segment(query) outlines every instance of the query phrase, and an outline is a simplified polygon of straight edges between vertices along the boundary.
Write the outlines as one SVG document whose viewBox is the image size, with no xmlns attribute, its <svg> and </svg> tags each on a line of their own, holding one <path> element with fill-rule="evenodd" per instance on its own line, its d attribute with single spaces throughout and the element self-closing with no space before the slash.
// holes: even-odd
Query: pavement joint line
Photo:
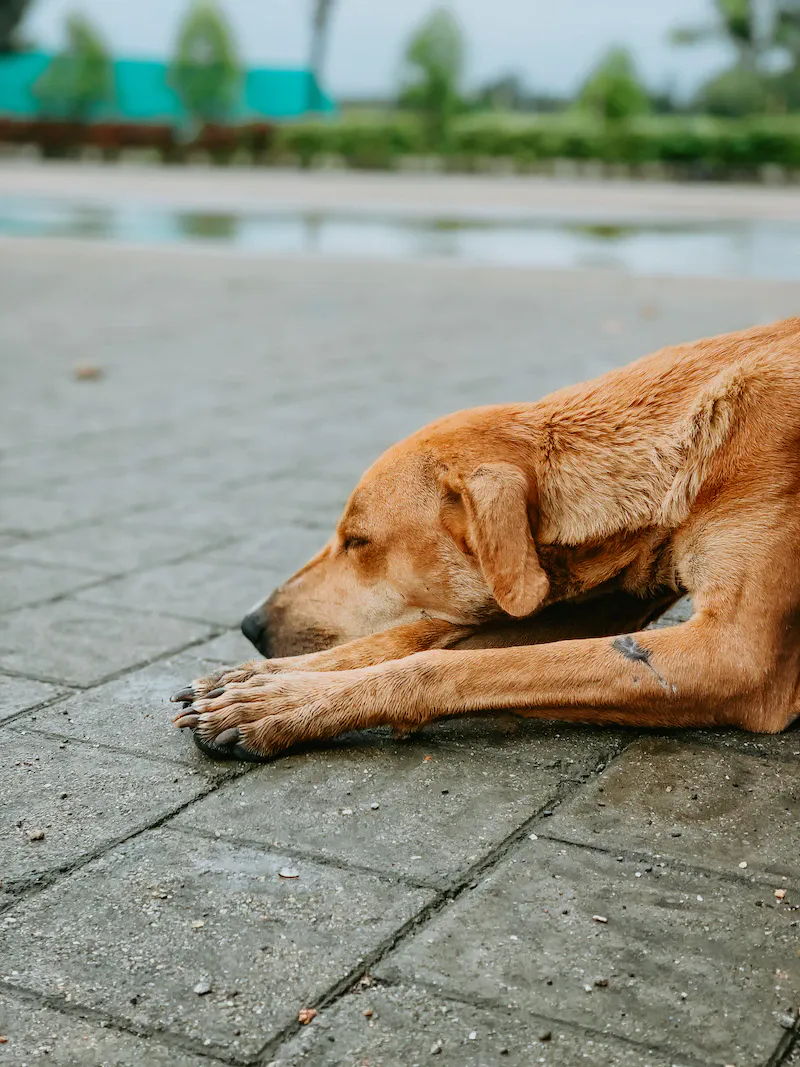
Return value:
<svg viewBox="0 0 800 1067">
<path fill-rule="evenodd" d="M 330 1007 L 355 986 L 358 981 L 408 937 L 417 933 L 433 918 L 456 901 L 470 889 L 473 884 L 496 867 L 522 840 L 543 811 L 555 807 L 566 798 L 557 794 L 555 799 L 550 800 L 499 842 L 474 864 L 459 874 L 446 891 L 438 893 L 434 899 L 403 924 L 367 957 L 353 972 L 349 982 L 340 981 L 332 986 L 317 1001 L 317 1009 Z M 274 1038 L 259 1052 L 258 1063 L 268 1062 L 279 1048 L 298 1033 L 302 1024 L 295 1019 L 282 1033 Z M 598 767 L 601 763 L 604 769 L 624 752 L 626 745 L 610 747 L 608 753 L 598 758 Z M 583 783 L 568 792 L 570 797 L 583 787 Z M 562 786 L 560 794 L 568 791 Z M 595 776 L 603 772 L 595 769 Z"/>
<path fill-rule="evenodd" d="M 286 855 L 291 858 L 338 870 L 377 877 L 384 881 L 413 889 L 433 891 L 439 894 L 446 893 L 447 889 L 442 883 L 413 879 L 398 873 L 389 872 L 363 864 L 319 853 L 314 850 L 291 845 L 260 842 L 251 838 L 222 834 L 218 836 L 214 832 L 190 824 L 177 826 L 166 823 L 163 829 L 190 837 L 196 837 L 215 842 L 221 842 L 239 847 L 280 855 Z"/>
<path fill-rule="evenodd" d="M 185 1039 L 169 1031 L 146 1027 L 139 1027 L 89 1006 L 78 1004 L 63 997 L 39 992 L 13 983 L 0 978 L 0 991 L 36 1006 L 48 1008 L 68 1017 L 80 1019 L 100 1025 L 104 1029 L 112 1029 L 136 1037 L 156 1040 L 165 1047 L 203 1057 L 212 1064 L 221 1062 L 234 1067 L 245 1067 L 251 1062 L 244 1058 L 231 1056 L 224 1050 L 212 1051 L 216 1046 L 208 1046 Z"/>
<path fill-rule="evenodd" d="M 36 442 L 27 442 L 7 446 L 0 450 L 0 465 L 8 457 L 20 455 L 35 456 L 40 452 L 52 452 L 64 447 L 107 437 L 113 432 L 110 427 L 99 429 L 87 430 L 74 434 L 50 438 Z M 166 430 L 173 430 L 175 418 L 148 422 L 140 422 L 121 427 L 124 432 L 139 431 L 150 435 Z M 307 398 L 307 387 L 300 385 L 277 390 L 270 395 L 270 401 L 277 405 L 296 400 L 301 403 Z M 208 407 L 193 410 L 194 419 L 228 415 L 230 410 L 229 401 L 223 404 L 217 402 Z M 175 452 L 169 450 L 158 456 L 151 457 L 142 469 L 148 469 L 150 465 L 187 454 L 181 443 Z M 110 474 L 130 469 L 130 463 L 121 462 L 105 469 Z M 38 486 L 63 484 L 63 479 L 54 476 L 44 481 L 36 482 Z M 206 455 L 215 455 L 217 448 L 211 448 Z"/>
<path fill-rule="evenodd" d="M 92 517 L 88 519 L 82 519 L 33 532 L 10 529 L 1 529 L 0 533 L 15 537 L 21 542 L 36 542 L 52 535 L 75 531 L 104 522 L 125 518 L 143 511 L 151 509 L 153 505 L 140 503 L 119 511 L 113 510 Z M 19 494 L 29 496 L 35 499 L 42 495 L 37 492 Z M 35 561 L 42 566 L 52 566 L 56 568 L 61 565 Z M 9 557 L 3 556 L 4 559 L 16 559 Z M 12 490 L 15 494 L 20 491 Z"/>
<path fill-rule="evenodd" d="M 143 660 L 128 665 L 115 672 L 97 679 L 86 685 L 64 682 L 51 676 L 26 674 L 14 672 L 0 664 L 0 669 L 15 676 L 54 685 L 63 685 L 70 683 L 73 693 L 88 692 L 103 685 L 120 679 L 130 674 L 166 659 L 172 658 L 194 647 L 204 644 L 221 636 L 233 628 L 209 627 L 209 632 L 182 645 L 169 648 Z M 148 615 L 147 611 L 140 614 Z"/>
<path fill-rule="evenodd" d="M 194 796 L 159 816 L 156 820 L 138 826 L 126 833 L 110 839 L 89 852 L 80 856 L 73 860 L 51 868 L 39 875 L 4 883 L 3 889 L 17 904 L 23 899 L 28 899 L 54 884 L 61 876 L 69 876 L 122 845 L 150 831 L 158 829 L 196 802 L 212 794 L 228 781 L 231 777 L 222 777 L 206 784 L 205 788 L 199 788 Z M 240 777 L 252 770 L 252 766 L 240 773 Z"/>
<path fill-rule="evenodd" d="M 55 685 L 70 689 L 73 692 L 79 692 L 88 687 L 78 685 L 73 682 L 66 682 L 62 679 L 57 679 L 53 677 L 47 677 L 28 672 L 21 671 L 6 665 L 0 665 L 0 674 L 9 677 Z"/>
<path fill-rule="evenodd" d="M 20 719 L 30 714 L 45 710 L 69 699 L 75 693 L 71 692 L 60 692 L 35 704 L 22 709 L 7 718 L 0 724 L 0 728 L 4 729 L 11 726 Z M 0 680 L 4 676 L 0 672 Z"/>
<path fill-rule="evenodd" d="M 230 535 L 216 541 L 212 542 L 200 548 L 196 548 L 177 556 L 166 558 L 155 563 L 140 566 L 110 574 L 102 574 L 96 571 L 91 573 L 97 580 L 96 584 L 128 577 L 161 566 L 172 566 L 188 561 L 205 552 L 216 551 L 230 546 L 235 542 L 235 538 Z M 38 560 L 32 558 L 2 557 L 4 559 L 19 563 L 39 564 Z M 90 520 L 80 527 L 93 526 L 105 520 L 99 519 Z M 67 593 L 51 598 L 52 601 L 67 598 L 71 595 Z M 148 614 L 141 609 L 125 608 L 139 614 Z M 73 531 L 58 530 L 51 533 L 56 534 Z M 9 614 L 22 608 L 10 609 Z"/>
<path fill-rule="evenodd" d="M 328 989 L 317 1001 L 320 1007 L 329 1007 L 347 993 L 364 974 L 398 945 L 405 937 L 421 928 L 433 917 L 463 894 L 478 876 L 488 872 L 522 839 L 526 830 L 539 816 L 539 811 L 506 837 L 448 891 L 437 891 L 434 887 L 424 886 L 434 893 L 434 899 L 392 933 L 380 945 L 345 976 Z M 5 913 L 53 885 L 62 877 L 69 876 L 122 845 L 148 832 L 164 827 L 177 816 L 197 802 L 218 791 L 231 778 L 221 778 L 156 820 L 109 841 L 86 855 L 48 871 L 40 877 L 13 882 L 5 887 L 9 900 L 7 906 L 0 902 L 0 913 Z M 251 1061 L 225 1055 L 222 1061 L 235 1066 L 247 1063 L 264 1063 L 271 1054 L 299 1031 L 301 1024 L 294 1019 L 265 1045 Z M 605 766 L 624 751 L 624 747 L 600 760 Z M 243 769 L 238 778 L 253 772 L 257 764 Z M 60 1002 L 55 998 L 54 1009 L 61 1010 Z M 17 987 L 10 985 L 10 989 L 15 992 Z M 572 793 L 583 786 L 578 784 Z M 212 1050 L 205 1048 L 206 1056 Z M 260 851 L 270 851 L 261 846 Z"/>
<path fill-rule="evenodd" d="M 725 881 L 743 888 L 748 886 L 774 889 L 776 878 L 781 876 L 758 875 L 749 871 L 747 875 L 737 871 L 705 867 L 701 865 L 686 863 L 677 858 L 668 857 L 661 869 L 672 870 L 691 875 L 704 875 Z M 636 863 L 652 864 L 656 861 L 660 862 L 665 859 L 665 854 L 626 849 L 613 849 L 606 846 L 562 838 L 542 832 L 537 834 L 538 838 L 555 844 L 588 851 L 614 857 L 621 856 L 625 860 Z"/>
<path fill-rule="evenodd" d="M 610 1036 L 621 1043 L 637 1049 L 659 1051 L 678 1058 L 681 1067 L 709 1067 L 708 1061 L 702 1061 L 683 1050 L 678 1050 L 666 1043 L 656 1044 L 640 1041 L 634 1038 L 583 1024 L 574 1020 L 533 1012 L 526 1012 L 525 1009 L 497 998 L 463 995 L 454 989 L 440 987 L 424 980 L 413 977 L 402 976 L 396 980 L 373 978 L 374 985 L 389 988 L 406 985 L 412 985 L 429 993 L 437 998 L 461 1005 L 491 1011 L 510 1011 L 518 1010 L 525 1013 L 526 1019 L 534 1019 L 538 1022 L 561 1027 L 591 1037 L 606 1038 Z"/>
<path fill-rule="evenodd" d="M 71 599 L 76 594 L 89 590 L 106 581 L 106 579 L 97 579 L 97 575 L 92 575 L 93 580 L 84 585 L 76 586 L 62 593 L 49 597 L 27 601 L 12 608 L 0 608 L 0 616 L 7 615 L 19 610 L 46 606 L 56 604 L 62 601 Z M 16 561 L 25 562 L 29 566 L 31 561 Z"/>
<path fill-rule="evenodd" d="M 105 742 L 94 741 L 88 738 L 62 734 L 56 731 L 44 729 L 33 726 L 20 727 L 14 719 L 14 725 L 4 724 L 9 726 L 9 733 L 19 736 L 32 734 L 60 742 L 79 745 L 136 758 L 198 773 L 197 769 L 179 757 L 165 756 L 142 750 L 136 750 Z M 234 772 L 235 764 L 230 763 L 231 771 L 226 777 L 231 778 L 237 777 Z"/>
<path fill-rule="evenodd" d="M 796 1019 L 792 1029 L 784 1033 L 778 1043 L 776 1048 L 763 1067 L 781 1067 L 781 1065 L 788 1063 L 790 1056 L 795 1049 L 800 1049 L 800 1014 Z"/>
</svg>

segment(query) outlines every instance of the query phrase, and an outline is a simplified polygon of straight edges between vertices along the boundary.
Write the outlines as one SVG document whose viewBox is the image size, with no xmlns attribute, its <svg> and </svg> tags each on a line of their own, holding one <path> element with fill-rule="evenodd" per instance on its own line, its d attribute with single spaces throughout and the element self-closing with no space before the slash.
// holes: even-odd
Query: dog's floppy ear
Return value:
<svg viewBox="0 0 800 1067">
<path fill-rule="evenodd" d="M 537 609 L 549 592 L 549 580 L 540 564 L 530 525 L 528 480 L 521 469 L 509 463 L 483 464 L 463 478 L 459 487 L 467 518 L 466 541 L 477 558 L 484 578 L 500 608 L 511 616 L 523 618 Z"/>
</svg>

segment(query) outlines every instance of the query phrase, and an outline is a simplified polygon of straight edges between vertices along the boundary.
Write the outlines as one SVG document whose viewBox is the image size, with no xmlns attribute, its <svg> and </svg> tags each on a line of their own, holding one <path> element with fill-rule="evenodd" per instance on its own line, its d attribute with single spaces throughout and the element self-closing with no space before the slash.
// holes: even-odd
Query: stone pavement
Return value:
<svg viewBox="0 0 800 1067">
<path fill-rule="evenodd" d="M 208 252 L 7 241 L 0 244 L 0 878 L 0 1064 L 198 1067 L 203 1064 L 370 1065 L 685 1067 L 800 1064 L 800 729 L 775 738 L 704 732 L 666 735 L 500 719 L 441 723 L 405 744 L 376 731 L 258 767 L 209 763 L 170 724 L 169 693 L 197 674 L 250 653 L 234 626 L 247 608 L 318 548 L 359 472 L 384 447 L 440 413 L 476 403 L 528 398 L 626 361 L 658 345 L 797 313 L 800 286 L 787 284 L 644 279 L 615 275 L 260 258 Z M 100 367 L 100 378 L 77 380 L 78 364 Z M 319 1013 L 307 1027 L 297 1021 L 304 1007 Z"/>
</svg>

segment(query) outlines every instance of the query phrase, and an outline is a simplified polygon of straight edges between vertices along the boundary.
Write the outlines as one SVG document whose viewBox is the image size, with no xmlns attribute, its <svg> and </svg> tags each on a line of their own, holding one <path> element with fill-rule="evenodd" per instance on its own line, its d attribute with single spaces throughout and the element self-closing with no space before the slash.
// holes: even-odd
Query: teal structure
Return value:
<svg viewBox="0 0 800 1067">
<path fill-rule="evenodd" d="M 188 116 L 178 96 L 168 84 L 168 64 L 159 60 L 136 59 L 115 59 L 113 63 L 115 87 L 114 102 L 96 108 L 93 118 L 97 120 L 181 124 L 188 122 Z M 236 122 L 298 118 L 309 112 L 334 112 L 334 101 L 322 91 L 310 71 L 293 69 L 253 68 L 244 71 L 239 101 L 228 120 Z M 42 115 L 42 108 L 31 89 L 54 57 L 41 51 L 0 56 L 0 115 L 7 117 L 32 118 Z"/>
</svg>

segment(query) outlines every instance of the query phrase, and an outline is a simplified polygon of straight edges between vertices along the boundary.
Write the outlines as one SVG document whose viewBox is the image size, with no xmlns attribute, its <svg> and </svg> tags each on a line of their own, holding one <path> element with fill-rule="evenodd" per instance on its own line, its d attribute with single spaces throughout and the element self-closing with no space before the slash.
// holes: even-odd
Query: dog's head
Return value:
<svg viewBox="0 0 800 1067">
<path fill-rule="evenodd" d="M 278 657 L 316 651 L 428 616 L 463 625 L 477 625 L 499 614 L 523 617 L 538 609 L 548 594 L 549 580 L 540 565 L 532 532 L 537 513 L 535 481 L 522 439 L 488 429 L 506 420 L 492 419 L 493 409 L 480 409 L 443 419 L 390 449 L 365 473 L 348 502 L 334 534 L 318 555 L 247 616 L 242 625 L 243 632 L 265 657 Z"/>
</svg>

